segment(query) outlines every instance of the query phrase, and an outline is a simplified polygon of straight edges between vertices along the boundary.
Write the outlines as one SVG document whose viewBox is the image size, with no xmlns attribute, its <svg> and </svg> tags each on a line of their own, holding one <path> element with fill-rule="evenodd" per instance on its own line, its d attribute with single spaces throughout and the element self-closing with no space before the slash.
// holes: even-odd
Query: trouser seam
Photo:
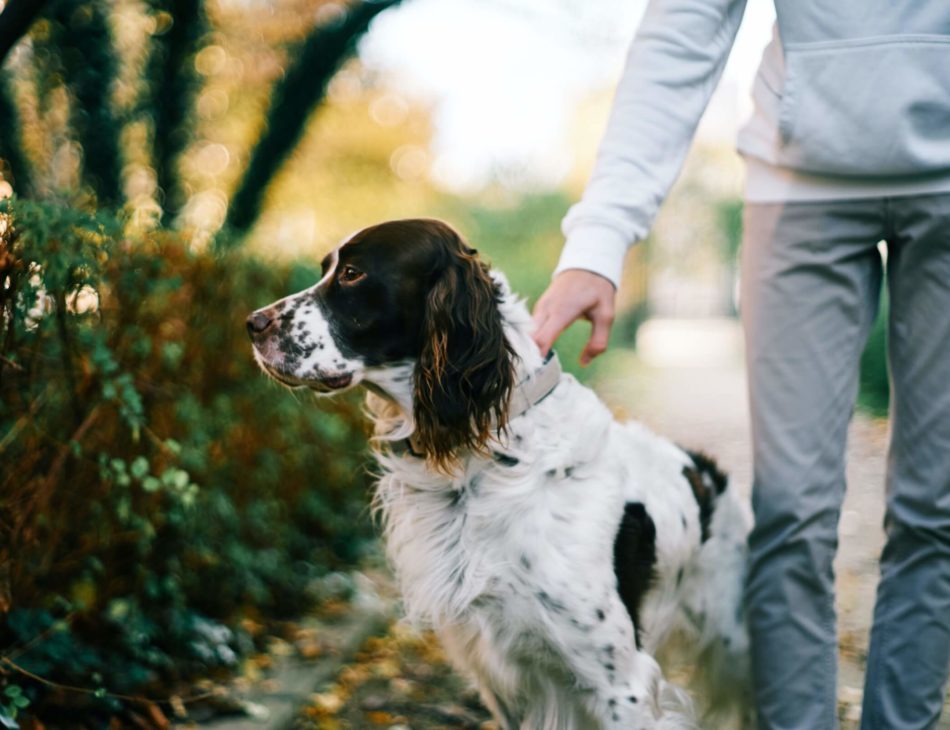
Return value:
<svg viewBox="0 0 950 730">
<path fill-rule="evenodd" d="M 887 621 L 877 629 L 875 652 L 873 656 L 873 662 L 866 666 L 865 693 L 879 685 L 880 665 L 886 655 L 890 631 L 887 627 Z M 870 699 L 864 703 L 866 709 L 870 709 L 870 715 L 867 726 L 862 716 L 862 727 L 871 730 L 878 726 L 880 717 L 880 709 L 877 703 L 878 698 L 872 695 Z M 877 607 L 884 616 L 891 600 L 890 594 L 886 594 Z M 870 633 L 873 635 L 873 625 Z M 880 578 L 883 580 L 883 573 Z"/>
</svg>

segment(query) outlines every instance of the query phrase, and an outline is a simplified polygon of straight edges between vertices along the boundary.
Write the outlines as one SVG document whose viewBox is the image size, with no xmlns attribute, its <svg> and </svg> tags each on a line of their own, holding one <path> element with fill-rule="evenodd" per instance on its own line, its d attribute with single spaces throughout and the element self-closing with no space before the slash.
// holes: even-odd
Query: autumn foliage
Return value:
<svg viewBox="0 0 950 730">
<path fill-rule="evenodd" d="M 0 654 L 16 662 L 0 664 L 0 686 L 19 688 L 0 700 L 0 712 L 14 710 L 13 700 L 38 706 L 52 722 L 78 705 L 102 718 L 124 712 L 125 703 L 108 695 L 147 692 L 162 696 L 196 676 L 226 673 L 254 643 L 240 630 L 240 619 L 289 616 L 315 603 L 309 586 L 330 568 L 357 560 L 369 535 L 362 423 L 352 401 L 324 407 L 276 387 L 259 373 L 249 353 L 243 321 L 248 311 L 312 281 L 318 274 L 310 265 L 265 266 L 253 258 L 191 251 L 174 233 L 133 233 L 112 218 L 53 205 L 10 201 L 4 204 L 0 253 Z M 58 692 L 27 675 L 90 689 L 90 694 Z"/>
</svg>

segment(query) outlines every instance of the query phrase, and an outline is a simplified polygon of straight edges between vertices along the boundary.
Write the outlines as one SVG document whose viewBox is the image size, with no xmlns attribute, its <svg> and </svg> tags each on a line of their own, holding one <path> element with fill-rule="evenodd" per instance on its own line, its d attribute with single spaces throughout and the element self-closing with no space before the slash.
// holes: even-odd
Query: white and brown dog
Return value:
<svg viewBox="0 0 950 730">
<path fill-rule="evenodd" d="M 381 469 L 374 502 L 384 525 L 387 552 L 398 578 L 409 617 L 435 630 L 454 664 L 475 682 L 485 703 L 504 730 L 692 728 L 694 721 L 684 694 L 665 681 L 655 656 L 674 633 L 685 638 L 719 703 L 745 699 L 748 643 L 741 602 L 748 520 L 728 482 L 708 458 L 681 449 L 635 423 L 618 423 L 592 391 L 560 371 L 556 358 L 544 358 L 531 339 L 532 319 L 499 273 L 490 270 L 449 226 L 434 220 L 402 220 L 376 225 L 353 236 L 323 260 L 323 277 L 312 287 L 252 313 L 246 322 L 258 363 L 282 384 L 330 395 L 363 384 L 375 429 L 374 452 Z"/>
</svg>

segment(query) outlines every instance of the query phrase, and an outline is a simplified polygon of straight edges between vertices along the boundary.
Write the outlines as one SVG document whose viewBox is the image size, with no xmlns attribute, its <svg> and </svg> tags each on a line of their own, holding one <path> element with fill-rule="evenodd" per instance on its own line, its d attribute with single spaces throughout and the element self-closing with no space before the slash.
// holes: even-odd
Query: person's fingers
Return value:
<svg viewBox="0 0 950 730">
<path fill-rule="evenodd" d="M 534 325 L 534 330 L 537 331 L 542 326 L 548 315 L 547 296 L 545 292 L 539 299 L 534 306 L 532 314 Z"/>
<path fill-rule="evenodd" d="M 557 275 L 553 282 L 538 300 L 533 312 L 534 326 L 533 339 L 543 353 L 547 355 L 556 340 L 569 325 L 582 317 L 597 325 L 580 360 L 585 364 L 605 350 L 612 320 L 615 289 L 611 282 L 598 274 L 582 270 L 567 270 Z"/>
<path fill-rule="evenodd" d="M 581 355 L 581 364 L 585 366 L 589 364 L 591 360 L 606 351 L 613 319 L 612 311 L 608 308 L 600 306 L 591 315 L 592 329 L 590 337 Z"/>
<path fill-rule="evenodd" d="M 543 354 L 546 355 L 552 347 L 554 342 L 557 338 L 571 321 L 566 318 L 555 313 L 550 313 L 545 315 L 538 327 L 533 334 L 533 339 Z"/>
<path fill-rule="evenodd" d="M 547 324 L 548 318 L 546 314 L 540 314 L 536 312 L 534 316 L 534 328 L 531 334 L 533 340 L 544 355 L 550 347 L 551 343 L 548 340 L 547 331 L 545 325 Z"/>
</svg>

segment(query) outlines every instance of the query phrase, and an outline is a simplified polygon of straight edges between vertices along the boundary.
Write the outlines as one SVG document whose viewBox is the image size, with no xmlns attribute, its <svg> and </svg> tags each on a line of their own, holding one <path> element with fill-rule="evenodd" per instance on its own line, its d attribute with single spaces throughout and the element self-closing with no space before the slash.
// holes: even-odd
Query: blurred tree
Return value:
<svg viewBox="0 0 950 730">
<path fill-rule="evenodd" d="M 0 70 L 0 161 L 5 161 L 8 167 L 7 171 L 23 192 L 28 193 L 30 189 L 28 164 L 20 145 L 20 131 L 19 118 L 6 75 Z M 46 0 L 8 0 L 0 13 L 0 66 L 2 66 L 7 54 L 24 34 L 46 5 Z"/>
<path fill-rule="evenodd" d="M 353 50 L 357 41 L 366 31 L 372 19 L 382 11 L 397 4 L 401 0 L 362 0 L 347 10 L 341 19 L 318 26 L 302 44 L 294 64 L 277 84 L 272 95 L 273 100 L 267 116 L 266 125 L 229 205 L 226 228 L 238 234 L 246 233 L 259 216 L 267 187 L 284 161 L 300 140 L 312 110 L 325 96 L 328 83 Z M 240 235 L 231 235 L 218 239 L 226 246 L 242 239 Z"/>
<path fill-rule="evenodd" d="M 385 218 L 434 215 L 446 196 L 433 185 L 427 174 L 432 161 L 429 150 L 433 132 L 431 111 L 427 106 L 414 104 L 354 60 L 337 73 L 321 108 L 308 125 L 303 136 L 270 185 L 262 212 L 241 246 L 263 256 L 285 258 L 299 256 L 301 251 L 325 252 L 358 228 Z"/>
<path fill-rule="evenodd" d="M 2 64 L 8 53 L 17 42 L 27 31 L 32 23 L 42 11 L 46 4 L 46 0 L 7 0 L 0 14 L 0 64 Z"/>
<path fill-rule="evenodd" d="M 6 177 L 11 177 L 21 194 L 29 196 L 31 189 L 31 182 L 28 162 L 22 150 L 20 143 L 21 138 L 19 117 L 12 95 L 8 79 L 4 73 L 0 70 L 0 169 Z M 1 165 L 6 161 L 6 169 Z"/>
<path fill-rule="evenodd" d="M 169 228 L 203 185 L 181 164 L 195 128 L 196 97 L 211 85 L 210 78 L 199 82 L 199 53 L 221 41 L 205 46 L 205 39 L 218 32 L 206 15 L 205 0 L 148 0 L 141 6 L 98 0 L 55 0 L 51 3 L 10 0 L 0 14 L 0 60 L 44 10 L 48 21 L 33 36 L 33 52 L 17 62 L 17 72 L 22 74 L 33 93 L 15 96 L 0 83 L 0 156 L 21 197 L 31 192 L 18 115 L 56 126 L 63 117 L 69 121 L 53 135 L 42 133 L 43 149 L 30 149 L 38 170 L 56 176 L 64 161 L 76 159 L 71 152 L 56 161 L 64 143 L 77 142 L 79 182 L 94 193 L 98 204 L 117 209 L 125 203 L 122 172 L 125 162 L 153 167 L 162 225 Z M 221 241 L 238 242 L 258 219 L 269 185 L 301 138 L 314 109 L 325 99 L 327 86 L 367 30 L 372 19 L 401 0 L 355 0 L 345 5 L 315 0 L 300 7 L 321 10 L 317 25 L 291 53 L 292 61 L 286 73 L 276 76 L 262 130 L 251 140 L 248 166 L 240 172 L 225 222 L 226 228 L 239 235 L 222 236 Z M 121 31 L 125 17 L 149 15 L 148 49 L 120 56 L 113 33 Z M 142 67 L 131 81 L 138 104 L 132 111 L 128 92 L 116 93 L 126 69 Z M 36 179 L 33 193 L 71 186 L 75 173 L 69 172 L 53 186 Z M 152 133 L 146 136 L 131 127 L 145 118 Z M 253 19 L 258 12 L 248 7 L 241 12 Z M 286 16 L 299 22 L 299 10 Z M 66 102 L 59 90 L 68 91 Z"/>
<path fill-rule="evenodd" d="M 143 105 L 153 117 L 153 159 L 158 187 L 162 195 L 162 224 L 169 227 L 187 200 L 178 167 L 179 159 L 190 140 L 189 119 L 198 82 L 194 67 L 194 58 L 208 29 L 203 0 L 151 0 L 150 5 L 159 30 L 155 35 L 146 72 L 148 79 Z"/>
<path fill-rule="evenodd" d="M 108 23 L 108 7 L 104 0 L 58 0 L 51 7 L 52 47 L 58 49 L 64 81 L 72 99 L 70 111 L 70 125 L 83 151 L 82 164 L 82 179 L 96 194 L 99 203 L 112 207 L 122 204 L 122 157 L 119 145 L 121 124 L 113 109 L 113 89 L 117 74 L 118 62 Z"/>
</svg>

